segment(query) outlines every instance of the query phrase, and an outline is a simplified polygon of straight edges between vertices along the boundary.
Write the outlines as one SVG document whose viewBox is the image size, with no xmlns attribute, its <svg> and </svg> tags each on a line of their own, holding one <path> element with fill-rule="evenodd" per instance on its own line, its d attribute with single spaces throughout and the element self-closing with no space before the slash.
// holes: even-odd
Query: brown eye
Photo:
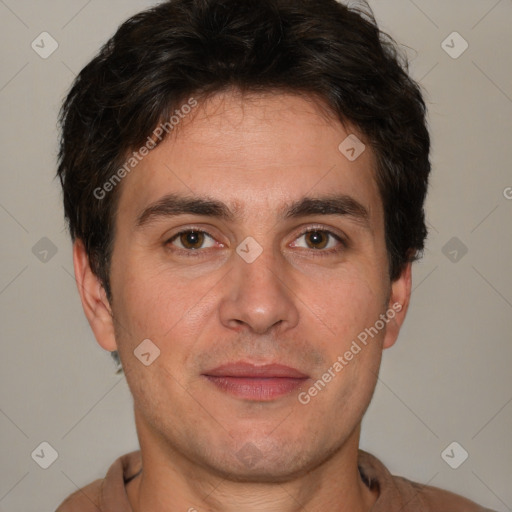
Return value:
<svg viewBox="0 0 512 512">
<path fill-rule="evenodd" d="M 305 235 L 306 242 L 309 248 L 317 249 L 321 249 L 325 248 L 329 240 L 329 234 L 323 231 L 309 231 Z"/>
<path fill-rule="evenodd" d="M 188 231 L 183 231 L 177 234 L 167 242 L 181 249 L 190 250 L 197 250 L 214 246 L 214 239 L 207 233 L 202 231 L 194 230 L 186 230 Z M 206 247 L 202 247 L 209 238 L 211 242 Z"/>
<path fill-rule="evenodd" d="M 202 244 L 204 240 L 204 233 L 192 231 L 188 232 L 182 233 L 179 238 L 183 246 L 188 249 L 199 249 Z"/>
<path fill-rule="evenodd" d="M 290 246 L 317 251 L 318 251 L 318 255 L 328 255 L 342 250 L 346 245 L 344 240 L 339 236 L 327 230 L 321 229 L 309 229 L 301 234 Z"/>
</svg>

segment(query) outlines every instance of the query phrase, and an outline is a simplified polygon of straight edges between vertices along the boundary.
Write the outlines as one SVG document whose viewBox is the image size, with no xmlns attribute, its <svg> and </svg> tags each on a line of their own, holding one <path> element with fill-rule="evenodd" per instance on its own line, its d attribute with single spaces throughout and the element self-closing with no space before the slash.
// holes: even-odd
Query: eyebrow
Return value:
<svg viewBox="0 0 512 512">
<path fill-rule="evenodd" d="M 159 219 L 173 217 L 187 214 L 211 217 L 230 222 L 234 222 L 243 209 L 239 202 L 234 204 L 232 208 L 220 201 L 207 197 L 188 197 L 175 194 L 168 194 L 145 208 L 138 216 L 136 222 L 136 227 L 141 228 Z M 334 215 L 347 217 L 356 222 L 366 229 L 371 230 L 369 212 L 360 202 L 348 195 L 341 194 L 318 197 L 304 197 L 294 202 L 285 204 L 278 212 L 282 219 L 298 218 L 316 215 Z"/>
</svg>

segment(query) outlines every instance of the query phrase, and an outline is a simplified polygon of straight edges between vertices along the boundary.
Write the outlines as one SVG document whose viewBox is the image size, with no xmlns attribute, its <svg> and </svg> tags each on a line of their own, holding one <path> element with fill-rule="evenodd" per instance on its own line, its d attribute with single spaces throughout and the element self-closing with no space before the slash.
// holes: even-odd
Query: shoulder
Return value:
<svg viewBox="0 0 512 512">
<path fill-rule="evenodd" d="M 409 487 L 417 494 L 418 499 L 421 503 L 425 512 L 440 512 L 444 511 L 455 512 L 494 512 L 460 495 L 435 487 L 416 483 L 401 477 L 394 476 L 393 479 L 398 486 Z"/>
<path fill-rule="evenodd" d="M 94 481 L 88 485 L 76 491 L 63 501 L 55 512 L 98 512 L 104 510 L 110 510 L 113 503 L 117 505 L 122 506 L 124 510 L 129 510 L 129 505 L 125 487 L 126 483 L 140 472 L 142 463 L 140 451 L 135 451 L 121 456 L 113 462 L 107 472 L 105 477 Z"/>
<path fill-rule="evenodd" d="M 494 512 L 468 499 L 456 494 L 436 487 L 420 484 L 399 476 L 393 476 L 378 458 L 360 449 L 358 463 L 360 471 L 368 486 L 378 489 L 379 495 L 371 512 L 388 512 L 392 511 L 411 512 Z"/>
<path fill-rule="evenodd" d="M 81 489 L 80 489 L 69 496 L 60 504 L 56 511 L 57 512 L 97 512 L 100 508 L 100 497 L 101 489 L 104 479 L 98 479 Z"/>
</svg>

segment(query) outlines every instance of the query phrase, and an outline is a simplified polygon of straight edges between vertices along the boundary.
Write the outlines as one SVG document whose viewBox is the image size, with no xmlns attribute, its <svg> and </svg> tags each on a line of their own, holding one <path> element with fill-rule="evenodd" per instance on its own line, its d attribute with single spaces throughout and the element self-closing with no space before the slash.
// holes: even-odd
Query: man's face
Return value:
<svg viewBox="0 0 512 512">
<path fill-rule="evenodd" d="M 225 93 L 199 106 L 190 118 L 182 121 L 179 130 L 146 156 L 124 180 L 116 220 L 116 232 L 111 268 L 112 304 L 117 346 L 133 396 L 139 431 L 168 449 L 217 472 L 274 481 L 318 465 L 354 436 L 373 393 L 383 346 L 392 344 L 397 332 L 395 319 L 354 350 L 353 340 L 376 323 L 396 299 L 395 284 L 389 281 L 382 206 L 374 176 L 374 158 L 369 147 L 352 162 L 337 148 L 348 135 L 339 122 L 327 119 L 313 102 L 291 95 L 240 96 Z M 169 195 L 222 202 L 230 216 L 171 212 L 172 208 L 150 208 Z M 240 362 L 259 367 L 270 363 L 294 368 L 305 378 L 296 378 L 272 369 L 262 375 L 240 375 L 240 366 L 217 370 L 220 366 Z M 133 352 L 147 338 L 159 348 L 160 356 L 146 367 Z M 342 197 L 327 209 L 289 209 L 305 198 L 322 200 Z M 340 355 L 344 361 L 342 370 L 332 369 Z M 322 378 L 316 393 L 307 391 Z M 343 357 L 352 348 L 353 358 Z M 324 378 L 331 367 L 331 379 Z"/>
</svg>

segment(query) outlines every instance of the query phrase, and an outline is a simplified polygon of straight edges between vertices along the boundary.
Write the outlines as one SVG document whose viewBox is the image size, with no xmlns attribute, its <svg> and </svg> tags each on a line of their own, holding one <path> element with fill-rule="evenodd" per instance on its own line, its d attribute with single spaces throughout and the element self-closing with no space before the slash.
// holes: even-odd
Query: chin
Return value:
<svg viewBox="0 0 512 512">
<path fill-rule="evenodd" d="M 254 483 L 284 483 L 298 478 L 305 475 L 327 460 L 337 450 L 333 448 L 325 451 L 316 446 L 306 446 L 306 442 L 309 436 L 305 436 L 292 442 L 289 437 L 285 440 L 266 437 L 258 440 L 255 436 L 247 436 L 245 441 L 237 442 L 237 448 L 228 445 L 221 453 L 210 452 L 210 461 L 205 463 L 213 470 L 227 480 L 239 482 Z M 228 456 L 230 452 L 235 456 Z"/>
</svg>

